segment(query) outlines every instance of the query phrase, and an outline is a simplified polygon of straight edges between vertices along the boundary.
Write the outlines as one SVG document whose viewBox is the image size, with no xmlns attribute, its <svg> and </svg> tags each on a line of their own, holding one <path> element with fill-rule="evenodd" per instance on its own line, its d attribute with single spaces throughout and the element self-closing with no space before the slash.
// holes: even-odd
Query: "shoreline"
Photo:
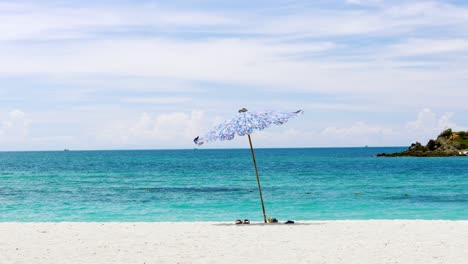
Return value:
<svg viewBox="0 0 468 264">
<path fill-rule="evenodd" d="M 239 262 L 262 263 L 453 263 L 466 263 L 466 251 L 468 247 L 468 220 L 331 220 L 329 221 L 298 221 L 294 224 L 264 224 L 260 222 L 253 222 L 249 225 L 236 225 L 232 222 L 56 222 L 0 222 L 0 263 L 232 263 Z"/>
</svg>

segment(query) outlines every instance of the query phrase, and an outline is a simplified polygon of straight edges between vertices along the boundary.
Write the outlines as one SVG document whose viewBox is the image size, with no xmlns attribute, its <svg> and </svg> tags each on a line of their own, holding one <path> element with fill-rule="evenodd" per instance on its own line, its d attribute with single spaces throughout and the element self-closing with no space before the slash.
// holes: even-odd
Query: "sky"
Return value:
<svg viewBox="0 0 468 264">
<path fill-rule="evenodd" d="M 0 151 L 20 150 L 167 149 L 190 149 L 195 147 L 192 140 L 223 120 L 233 117 L 239 109 L 292 111 L 303 109 L 305 114 L 281 126 L 271 128 L 251 135 L 255 147 L 339 147 L 370 146 L 406 146 L 416 141 L 425 143 L 448 127 L 458 130 L 468 130 L 468 1 L 439 1 L 331 0 L 327 1 L 265 0 L 252 1 L 236 0 L 217 1 L 213 0 L 158 1 L 140 0 L 116 1 L 0 0 Z M 204 148 L 230 148 L 249 147 L 246 137 L 236 137 L 233 141 L 208 143 Z"/>
</svg>

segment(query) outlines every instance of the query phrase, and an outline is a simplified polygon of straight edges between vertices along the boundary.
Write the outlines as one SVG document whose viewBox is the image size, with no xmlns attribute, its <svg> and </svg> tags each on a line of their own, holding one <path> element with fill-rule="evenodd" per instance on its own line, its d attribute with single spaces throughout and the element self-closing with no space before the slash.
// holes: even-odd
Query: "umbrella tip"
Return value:
<svg viewBox="0 0 468 264">
<path fill-rule="evenodd" d="M 195 139 L 194 137 L 194 140 L 193 140 L 195 144 L 200 146 L 204 144 L 204 142 L 202 141 L 200 141 L 200 137 L 198 135 Z"/>
<path fill-rule="evenodd" d="M 249 111 L 245 108 L 243 108 L 237 111 L 240 113 L 246 112 Z"/>
</svg>

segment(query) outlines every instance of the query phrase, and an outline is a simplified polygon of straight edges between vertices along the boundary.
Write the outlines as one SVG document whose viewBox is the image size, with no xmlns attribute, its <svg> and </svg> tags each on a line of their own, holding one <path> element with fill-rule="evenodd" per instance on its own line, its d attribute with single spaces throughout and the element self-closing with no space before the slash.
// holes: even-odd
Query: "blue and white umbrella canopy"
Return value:
<svg viewBox="0 0 468 264">
<path fill-rule="evenodd" d="M 291 118 L 303 113 L 304 111 L 300 110 L 293 112 L 264 111 L 258 112 L 249 112 L 244 108 L 238 111 L 240 112 L 235 117 L 220 124 L 211 129 L 205 134 L 194 139 L 195 144 L 200 145 L 208 141 L 225 140 L 232 140 L 236 134 L 240 136 L 250 135 L 256 130 L 262 130 L 273 124 L 277 125 L 281 125 L 287 122 Z"/>
<path fill-rule="evenodd" d="M 281 125 L 287 122 L 291 118 L 303 113 L 304 111 L 300 110 L 293 112 L 279 112 L 275 111 L 249 112 L 244 108 L 239 110 L 237 115 L 232 119 L 226 121 L 208 131 L 207 133 L 202 136 L 197 136 L 194 140 L 194 144 L 201 145 L 206 142 L 220 140 L 232 140 L 236 135 L 243 136 L 247 135 L 249 142 L 254 166 L 258 185 L 264 220 L 265 224 L 267 222 L 266 213 L 262 193 L 261 185 L 253 147 L 250 135 L 256 130 L 262 130 L 268 127 L 272 124 Z"/>
</svg>

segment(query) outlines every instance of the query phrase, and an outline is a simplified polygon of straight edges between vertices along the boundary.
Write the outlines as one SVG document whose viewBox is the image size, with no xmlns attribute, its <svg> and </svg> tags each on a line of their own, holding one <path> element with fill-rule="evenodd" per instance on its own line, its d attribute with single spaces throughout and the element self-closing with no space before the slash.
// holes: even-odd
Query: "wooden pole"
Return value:
<svg viewBox="0 0 468 264">
<path fill-rule="evenodd" d="M 260 181 L 258 173 L 258 171 L 255 156 L 250 135 L 248 135 L 249 142 L 251 150 L 251 152 L 255 169 L 258 186 L 260 197 L 263 213 L 264 219 L 264 223 L 267 223 L 266 214 L 263 198 L 262 193 Z"/>
</svg>

